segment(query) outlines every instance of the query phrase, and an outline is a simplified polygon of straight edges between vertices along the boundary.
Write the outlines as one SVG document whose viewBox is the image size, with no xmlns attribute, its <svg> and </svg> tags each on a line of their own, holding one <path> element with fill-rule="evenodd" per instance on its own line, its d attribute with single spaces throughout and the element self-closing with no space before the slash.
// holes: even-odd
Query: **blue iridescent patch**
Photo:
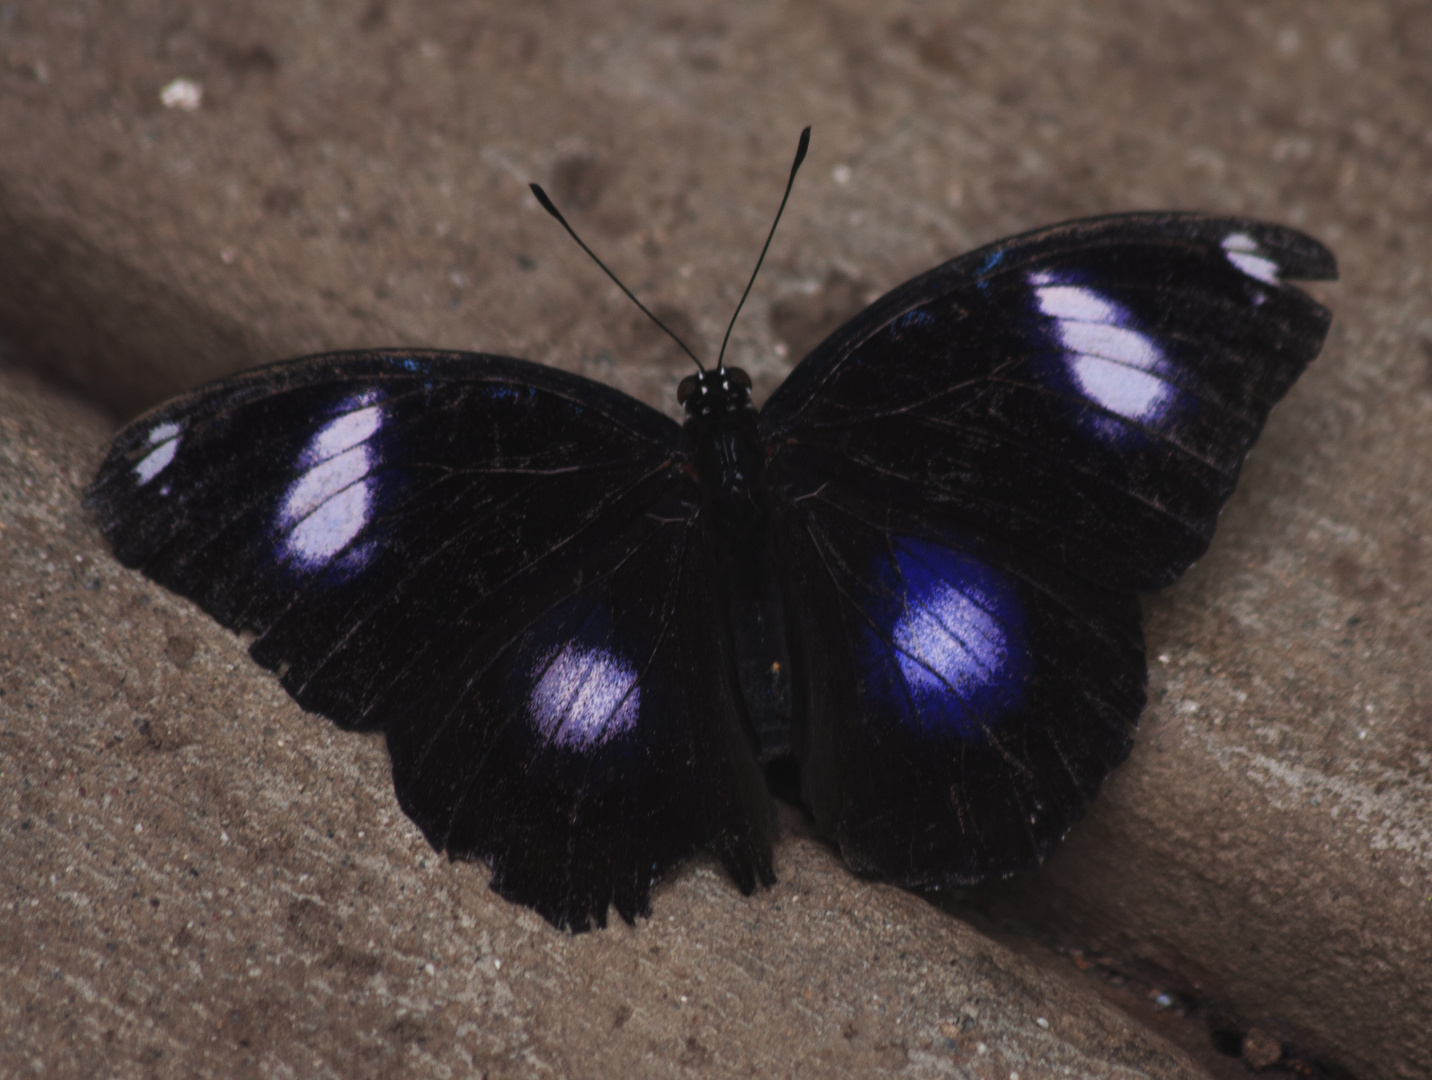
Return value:
<svg viewBox="0 0 1432 1080">
<path fill-rule="evenodd" d="M 1029 663 L 1024 647 L 1024 617 L 1017 589 L 1010 579 L 981 560 L 942 545 L 911 537 L 899 537 L 892 547 L 893 560 L 881 555 L 872 574 L 880 584 L 880 598 L 872 614 L 876 624 L 865 631 L 866 677 L 876 696 L 894 707 L 902 725 L 934 735 L 952 734 L 963 740 L 981 740 L 1001 717 L 1019 707 Z"/>
<path fill-rule="evenodd" d="M 889 336 L 898 340 L 906 330 L 923 329 L 934 325 L 936 321 L 935 316 L 922 308 L 917 308 L 904 313 L 893 320 L 888 329 Z"/>
</svg>

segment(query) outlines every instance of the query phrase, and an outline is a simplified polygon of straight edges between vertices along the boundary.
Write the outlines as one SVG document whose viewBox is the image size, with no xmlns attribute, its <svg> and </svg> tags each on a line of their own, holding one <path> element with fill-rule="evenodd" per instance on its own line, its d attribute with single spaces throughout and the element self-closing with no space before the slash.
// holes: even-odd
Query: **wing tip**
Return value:
<svg viewBox="0 0 1432 1080">
<path fill-rule="evenodd" d="M 1276 261 L 1280 277 L 1300 281 L 1337 281 L 1339 276 L 1336 256 L 1328 247 L 1310 235 L 1290 226 L 1258 221 L 1231 221 L 1226 224 L 1236 226 L 1253 237 Z"/>
</svg>

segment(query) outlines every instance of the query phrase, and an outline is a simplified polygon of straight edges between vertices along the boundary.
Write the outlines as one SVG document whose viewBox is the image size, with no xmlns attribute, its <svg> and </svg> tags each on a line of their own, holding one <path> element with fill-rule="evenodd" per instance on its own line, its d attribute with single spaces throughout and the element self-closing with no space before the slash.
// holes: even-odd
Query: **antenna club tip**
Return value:
<svg viewBox="0 0 1432 1080">
<path fill-rule="evenodd" d="M 550 213 L 556 213 L 554 205 L 549 197 L 543 189 L 538 183 L 533 182 L 528 185 L 531 191 L 542 207 Z"/>
</svg>

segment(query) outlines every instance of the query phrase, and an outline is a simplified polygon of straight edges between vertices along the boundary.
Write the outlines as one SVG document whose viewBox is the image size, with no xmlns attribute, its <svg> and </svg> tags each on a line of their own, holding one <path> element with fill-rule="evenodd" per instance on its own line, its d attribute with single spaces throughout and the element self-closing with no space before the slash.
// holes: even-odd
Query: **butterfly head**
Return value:
<svg viewBox="0 0 1432 1080">
<path fill-rule="evenodd" d="M 677 390 L 678 402 L 685 407 L 687 418 L 716 416 L 753 409 L 751 402 L 751 379 L 744 370 L 732 367 L 718 367 L 686 376 L 679 385 Z"/>
</svg>

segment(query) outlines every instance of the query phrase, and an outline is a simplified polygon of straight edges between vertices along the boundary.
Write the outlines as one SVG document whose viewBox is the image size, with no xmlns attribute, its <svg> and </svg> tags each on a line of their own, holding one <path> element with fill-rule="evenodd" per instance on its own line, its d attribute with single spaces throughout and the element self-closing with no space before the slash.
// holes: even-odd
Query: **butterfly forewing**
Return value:
<svg viewBox="0 0 1432 1080">
<path fill-rule="evenodd" d="M 772 487 L 789 499 L 804 494 L 789 476 L 836 478 L 948 524 L 1035 548 L 1083 576 L 1118 589 L 1149 590 L 1169 583 L 1206 549 L 1218 511 L 1231 493 L 1240 465 L 1271 409 L 1322 345 L 1329 314 L 1286 280 L 1335 276 L 1331 254 L 1306 236 L 1278 227 L 1190 215 L 1131 215 L 1062 225 L 960 257 L 892 291 L 817 348 L 772 396 L 761 417 L 773 450 Z"/>
<path fill-rule="evenodd" d="M 254 654 L 269 667 L 285 667 L 285 684 L 303 704 L 347 725 L 363 725 L 376 685 L 414 661 L 436 636 L 481 624 L 487 607 L 555 578 L 553 562 L 580 560 L 580 548 L 618 529 L 666 486 L 683 481 L 669 465 L 677 429 L 667 418 L 598 384 L 506 358 L 434 354 L 383 355 L 358 353 L 314 358 L 270 368 L 201 390 L 135 422 L 117 439 L 90 495 L 121 560 L 194 600 L 231 628 L 259 631 Z"/>
</svg>

